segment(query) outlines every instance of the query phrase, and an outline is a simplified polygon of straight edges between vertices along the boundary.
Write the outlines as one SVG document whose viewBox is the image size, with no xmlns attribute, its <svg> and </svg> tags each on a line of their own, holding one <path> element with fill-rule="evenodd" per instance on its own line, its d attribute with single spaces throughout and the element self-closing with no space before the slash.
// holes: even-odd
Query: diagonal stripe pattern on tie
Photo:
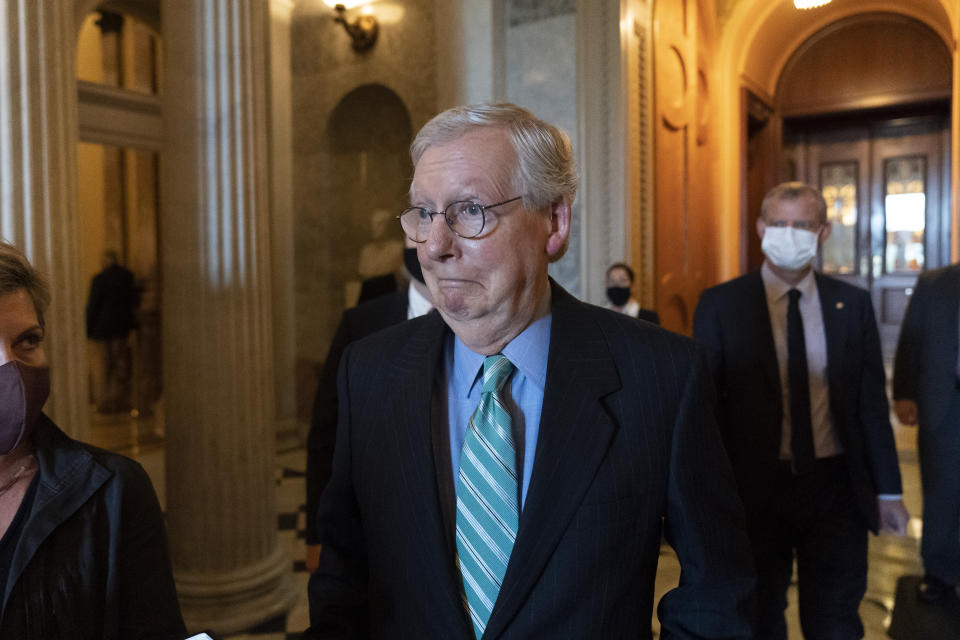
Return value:
<svg viewBox="0 0 960 640">
<path fill-rule="evenodd" d="M 516 536 L 519 518 L 518 483 L 515 460 L 515 445 L 511 429 L 511 420 L 500 396 L 503 386 L 514 370 L 513 364 L 501 354 L 484 359 L 483 384 L 479 405 L 470 419 L 461 455 L 457 493 L 456 536 L 458 559 L 463 585 L 464 603 L 471 619 L 476 637 L 482 636 L 499 592 Z"/>
</svg>

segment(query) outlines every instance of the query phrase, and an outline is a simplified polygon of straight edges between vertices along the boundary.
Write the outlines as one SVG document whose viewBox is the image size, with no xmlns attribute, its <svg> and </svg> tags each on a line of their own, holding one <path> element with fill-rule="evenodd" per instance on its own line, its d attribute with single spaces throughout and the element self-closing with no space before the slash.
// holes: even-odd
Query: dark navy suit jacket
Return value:
<svg viewBox="0 0 960 640">
<path fill-rule="evenodd" d="M 960 264 L 928 272 L 920 276 L 917 286 L 908 306 L 899 339 L 893 378 L 893 395 L 895 399 L 911 399 L 917 401 L 919 416 L 919 427 L 926 429 L 935 429 L 943 423 L 956 385 L 956 367 L 958 355 L 958 328 L 960 321 Z"/>
<path fill-rule="evenodd" d="M 650 638 L 654 583 L 663 532 L 684 565 L 679 587 L 663 597 L 659 609 L 663 638 L 748 638 L 753 576 L 742 511 L 714 417 L 712 394 L 704 354 L 692 341 L 649 324 L 577 301 L 554 284 L 549 358 L 535 462 L 517 538 L 484 638 Z M 402 638 L 464 640 L 474 637 L 462 603 L 454 533 L 453 473 L 449 463 L 443 352 L 451 333 L 436 313 L 385 330 L 351 345 L 344 355 L 339 378 L 340 414 L 332 478 L 321 500 L 318 525 L 323 551 L 309 585 L 311 625 L 306 638 Z"/>
<path fill-rule="evenodd" d="M 768 498 L 766 491 L 773 485 L 763 478 L 777 469 L 779 458 L 783 409 L 777 358 L 761 272 L 757 270 L 703 292 L 694 317 L 694 336 L 708 347 L 708 353 L 718 390 L 719 422 L 746 507 Z M 890 423 L 883 365 L 877 328 L 870 296 L 865 290 L 816 273 L 826 335 L 830 407 L 835 429 L 845 452 L 851 483 L 859 506 L 870 528 L 878 530 L 877 493 L 896 494 L 902 493 L 896 448 Z"/>
</svg>

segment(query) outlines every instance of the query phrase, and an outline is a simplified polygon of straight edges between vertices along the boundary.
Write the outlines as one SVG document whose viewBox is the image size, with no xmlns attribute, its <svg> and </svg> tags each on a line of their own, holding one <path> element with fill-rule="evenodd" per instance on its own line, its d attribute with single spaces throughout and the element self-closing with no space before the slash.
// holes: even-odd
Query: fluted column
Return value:
<svg viewBox="0 0 960 640">
<path fill-rule="evenodd" d="M 291 22 L 294 5 L 293 0 L 270 0 L 271 22 L 270 32 L 271 136 L 272 183 L 271 218 L 272 282 L 274 351 L 274 382 L 277 437 L 286 441 L 298 435 L 295 368 L 296 364 L 293 237 L 293 165 L 292 116 Z"/>
<path fill-rule="evenodd" d="M 87 284 L 79 278 L 78 231 L 75 208 L 76 182 L 77 101 L 74 71 L 75 34 L 72 3 L 65 1 L 8 0 L 0 4 L 0 236 L 22 248 L 36 266 L 48 275 L 53 300 L 47 314 L 46 348 L 52 368 L 52 394 L 45 409 L 67 433 L 83 438 L 88 422 L 86 345 L 83 323 L 83 309 Z"/>
<path fill-rule="evenodd" d="M 207 627 L 223 634 L 239 630 L 288 610 L 297 598 L 290 579 L 291 561 L 279 548 L 276 535 L 270 273 L 267 87 L 267 0 L 164 0 L 162 7 L 166 48 L 162 198 L 164 384 L 167 422 L 167 503 L 174 568 L 184 616 L 191 631 Z"/>
</svg>

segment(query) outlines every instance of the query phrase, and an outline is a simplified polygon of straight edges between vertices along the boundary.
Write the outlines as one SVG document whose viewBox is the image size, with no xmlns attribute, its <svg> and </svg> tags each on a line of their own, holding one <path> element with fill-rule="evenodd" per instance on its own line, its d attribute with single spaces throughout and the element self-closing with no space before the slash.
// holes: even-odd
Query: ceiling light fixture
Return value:
<svg viewBox="0 0 960 640">
<path fill-rule="evenodd" d="M 819 7 L 827 4 L 832 0 L 794 0 L 794 4 L 795 8 L 800 9 L 809 9 Z"/>
</svg>

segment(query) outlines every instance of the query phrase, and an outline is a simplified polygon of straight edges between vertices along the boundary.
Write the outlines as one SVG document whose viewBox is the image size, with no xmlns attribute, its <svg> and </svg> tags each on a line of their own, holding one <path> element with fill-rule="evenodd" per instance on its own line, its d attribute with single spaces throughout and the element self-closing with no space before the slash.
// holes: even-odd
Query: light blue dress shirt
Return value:
<svg viewBox="0 0 960 640">
<path fill-rule="evenodd" d="M 532 473 L 544 393 L 552 317 L 548 315 L 535 321 L 509 343 L 501 352 L 517 368 L 507 383 L 513 403 L 509 408 L 513 422 L 520 421 L 524 440 L 521 498 L 521 510 L 525 501 Z M 448 393 L 448 420 L 453 477 L 456 488 L 462 449 L 470 418 L 479 403 L 482 386 L 482 369 L 485 356 L 471 351 L 453 334 L 445 346 L 444 358 Z"/>
</svg>

